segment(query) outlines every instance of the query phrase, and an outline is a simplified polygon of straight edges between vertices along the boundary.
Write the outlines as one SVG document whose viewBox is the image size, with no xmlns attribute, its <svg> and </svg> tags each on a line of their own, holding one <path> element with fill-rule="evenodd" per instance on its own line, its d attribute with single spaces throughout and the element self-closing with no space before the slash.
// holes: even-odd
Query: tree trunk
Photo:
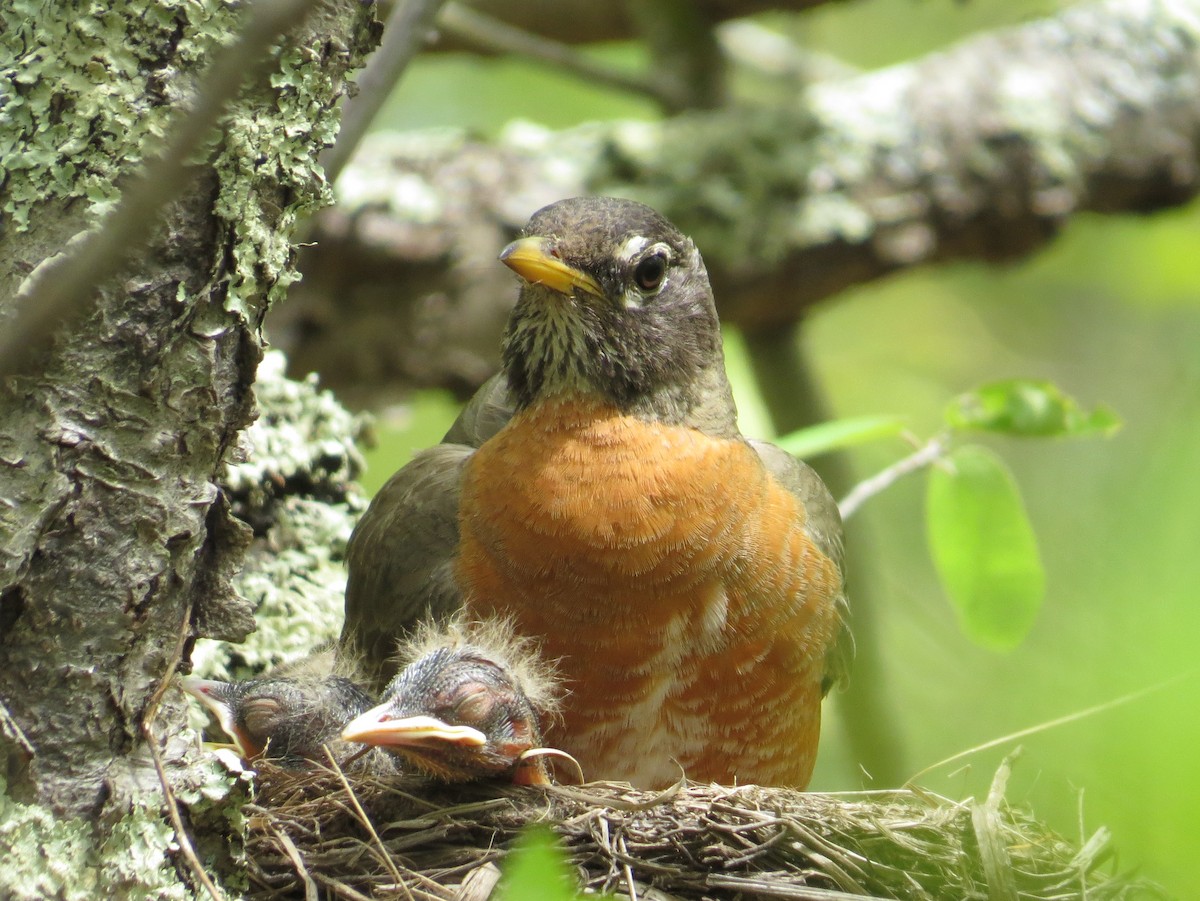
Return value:
<svg viewBox="0 0 1200 901">
<path fill-rule="evenodd" d="M 336 132 L 335 104 L 375 35 L 369 5 L 346 0 L 320 7 L 275 47 L 265 76 L 246 88 L 191 169 L 190 182 L 156 225 L 151 244 L 94 292 L 84 314 L 57 331 L 52 348 L 0 389 L 0 755 L 9 798 L 0 797 L 1 820 L 48 807 L 60 822 L 113 825 L 147 791 L 162 792 L 143 727 L 150 717 L 159 754 L 176 777 L 183 774 L 183 706 L 171 697 L 158 711 L 156 693 L 199 635 L 237 640 L 254 627 L 251 611 L 229 586 L 250 531 L 234 519 L 214 481 L 241 429 L 253 419 L 253 380 L 261 352 L 261 321 L 269 305 L 296 278 L 288 235 L 298 219 L 329 199 L 315 156 Z M 72 237 L 98 227 L 129 177 L 177 124 L 213 54 L 241 26 L 241 4 L 128 1 L 94 6 L 13 3 L 0 7 L 0 66 L 4 113 L 0 121 L 0 328 L 11 327 L 36 268 L 60 251 L 70 254 Z M 85 840 L 81 858 L 57 861 L 58 873 L 21 874 L 21 866 L 38 867 L 37 853 L 0 830 L 0 896 L 8 876 L 17 897 L 85 891 L 69 872 L 96 863 L 97 847 Z M 160 860 L 169 835 L 155 845 Z"/>
</svg>

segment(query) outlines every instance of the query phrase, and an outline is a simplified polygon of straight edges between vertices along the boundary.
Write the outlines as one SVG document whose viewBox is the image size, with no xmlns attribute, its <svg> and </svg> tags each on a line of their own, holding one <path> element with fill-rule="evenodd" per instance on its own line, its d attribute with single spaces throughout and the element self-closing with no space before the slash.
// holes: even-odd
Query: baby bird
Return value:
<svg viewBox="0 0 1200 901">
<path fill-rule="evenodd" d="M 344 724 L 373 705 L 373 699 L 348 678 L 339 675 L 296 673 L 231 682 L 185 677 L 181 685 L 213 714 L 221 728 L 234 744 L 239 755 L 248 762 L 264 757 L 276 760 L 281 766 L 294 769 L 305 768 L 314 762 L 328 764 L 324 748 L 328 746 L 335 759 L 346 760 L 360 750 L 338 738 Z M 373 762 L 389 765 L 385 757 Z"/>
<path fill-rule="evenodd" d="M 268 757 L 287 769 L 303 769 L 328 762 L 325 749 L 353 771 L 384 775 L 411 772 L 439 782 L 461 782 L 506 776 L 518 784 L 544 784 L 550 781 L 540 755 L 526 755 L 541 744 L 540 718 L 556 711 L 557 690 L 549 667 L 542 663 L 532 642 L 516 638 L 506 623 L 469 624 L 456 620 L 446 625 L 425 627 L 399 650 L 401 672 L 390 682 L 379 705 L 358 684 L 352 664 L 320 654 L 301 667 L 260 678 L 231 683 L 186 676 L 181 685 L 210 711 L 246 762 Z"/>
<path fill-rule="evenodd" d="M 363 743 L 387 749 L 402 758 L 402 766 L 443 782 L 460 782 L 505 776 L 518 784 L 547 784 L 549 779 L 542 756 L 529 753 L 541 747 L 540 719 L 557 712 L 557 688 L 550 669 L 542 662 L 532 642 L 516 637 L 506 622 L 468 623 L 457 621 L 443 627 L 426 627 L 401 651 L 408 662 L 386 688 L 382 703 L 351 720 L 340 733 L 343 741 Z"/>
</svg>

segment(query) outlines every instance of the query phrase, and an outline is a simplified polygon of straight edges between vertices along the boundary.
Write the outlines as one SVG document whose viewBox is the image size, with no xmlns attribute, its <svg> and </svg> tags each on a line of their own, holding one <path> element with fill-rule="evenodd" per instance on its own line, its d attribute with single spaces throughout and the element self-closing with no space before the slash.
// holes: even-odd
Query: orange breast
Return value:
<svg viewBox="0 0 1200 901">
<path fill-rule="evenodd" d="M 569 692 L 561 725 L 550 730 L 549 741 L 577 756 L 590 779 L 615 778 L 651 786 L 674 782 L 682 765 L 690 779 L 804 786 L 815 762 L 823 657 L 838 628 L 834 601 L 842 587 L 837 567 L 814 547 L 804 530 L 804 512 L 794 497 L 775 482 L 746 443 L 710 438 L 690 429 L 650 424 L 594 403 L 565 399 L 525 410 L 473 456 L 465 471 L 460 514 L 461 540 L 458 575 L 472 613 L 512 615 L 521 631 L 542 638 L 546 656 L 559 659 Z"/>
</svg>

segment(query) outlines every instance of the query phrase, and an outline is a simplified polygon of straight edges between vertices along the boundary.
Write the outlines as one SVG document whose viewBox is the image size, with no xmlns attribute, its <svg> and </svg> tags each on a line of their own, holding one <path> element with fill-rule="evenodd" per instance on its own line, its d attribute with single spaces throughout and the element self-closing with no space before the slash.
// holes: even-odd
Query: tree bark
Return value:
<svg viewBox="0 0 1200 901">
<path fill-rule="evenodd" d="M 111 824 L 160 786 L 143 728 L 155 714 L 156 693 L 198 635 L 239 639 L 254 627 L 250 606 L 230 588 L 250 531 L 232 517 L 215 480 L 236 437 L 254 416 L 252 385 L 262 346 L 260 326 L 269 304 L 296 278 L 288 235 L 300 216 L 321 206 L 329 194 L 314 160 L 336 131 L 335 104 L 376 35 L 368 5 L 344 0 L 319 7 L 276 45 L 266 78 L 247 86 L 191 169 L 189 186 L 166 209 L 149 246 L 94 292 L 83 316 L 57 331 L 52 349 L 0 389 L 0 725 L 0 757 L 11 810 L 47 807 L 62 821 Z M 241 25 L 241 6 L 222 3 L 167 4 L 129 0 L 80 10 L 72 5 L 14 4 L 0 8 L 0 74 L 7 94 L 0 126 L 0 273 L 0 328 L 14 320 L 35 271 L 89 229 L 101 228 L 123 184 L 175 125 L 213 54 Z M 156 749 L 170 767 L 183 764 L 183 705 L 169 696 L 156 719 Z M 7 873 L 29 862 L 0 836 Z M 55 862 L 65 872 L 97 863 L 86 858 Z"/>
<path fill-rule="evenodd" d="M 369 403 L 374 392 L 405 385 L 437 384 L 467 391 L 495 366 L 498 334 L 513 296 L 510 276 L 492 258 L 536 207 L 562 197 L 584 193 L 624 193 L 652 203 L 696 239 L 705 255 L 723 317 L 750 330 L 779 328 L 800 319 L 808 307 L 844 289 L 908 267 L 957 259 L 1010 260 L 1035 252 L 1078 212 L 1142 213 L 1187 202 L 1200 188 L 1200 8 L 1196 0 L 1108 0 L 1066 10 L 1055 17 L 972 39 L 925 59 L 838 81 L 822 82 L 771 106 L 742 104 L 653 123 L 605 123 L 556 132 L 516 125 L 492 143 L 446 134 L 380 138 L 367 147 L 339 185 L 341 206 L 323 216 L 315 247 L 303 262 L 307 282 L 270 326 L 300 372 L 314 369 L 341 380 L 330 384 L 356 403 Z"/>
</svg>

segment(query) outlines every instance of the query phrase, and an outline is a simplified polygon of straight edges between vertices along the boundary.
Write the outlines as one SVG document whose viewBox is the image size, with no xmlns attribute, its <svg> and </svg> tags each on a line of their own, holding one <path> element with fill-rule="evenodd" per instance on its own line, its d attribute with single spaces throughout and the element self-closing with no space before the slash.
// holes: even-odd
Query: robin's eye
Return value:
<svg viewBox="0 0 1200 901">
<path fill-rule="evenodd" d="M 638 263 L 634 271 L 634 280 L 637 287 L 642 291 L 648 293 L 654 293 L 662 286 L 667 270 L 667 261 L 664 255 L 656 253 L 645 258 Z"/>
<path fill-rule="evenodd" d="M 484 721 L 494 706 L 494 700 L 489 693 L 486 687 L 478 684 L 470 684 L 460 687 L 460 694 L 455 700 L 453 707 L 453 715 L 458 723 L 480 723 Z"/>
</svg>

